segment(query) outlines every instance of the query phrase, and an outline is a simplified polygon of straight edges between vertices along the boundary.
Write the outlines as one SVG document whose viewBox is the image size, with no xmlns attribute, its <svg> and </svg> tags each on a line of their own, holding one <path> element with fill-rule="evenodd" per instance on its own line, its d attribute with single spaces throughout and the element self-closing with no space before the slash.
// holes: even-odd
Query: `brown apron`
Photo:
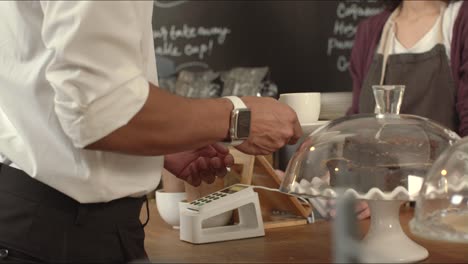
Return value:
<svg viewBox="0 0 468 264">
<path fill-rule="evenodd" d="M 393 26 L 393 19 L 399 10 L 398 8 L 391 16 L 384 27 L 380 44 L 378 51 L 374 57 L 369 71 L 363 83 L 359 100 L 359 113 L 374 113 L 375 109 L 375 102 L 372 89 L 372 85 L 380 84 L 393 85 L 406 85 L 400 113 L 417 115 L 429 118 L 436 121 L 452 130 L 457 131 L 459 121 L 456 109 L 456 91 L 443 42 L 442 27 L 444 10 L 441 11 L 439 22 L 439 39 L 437 44 L 429 51 L 423 53 L 411 54 L 396 54 L 388 55 L 391 43 L 394 38 L 389 37 L 391 31 Z"/>
</svg>

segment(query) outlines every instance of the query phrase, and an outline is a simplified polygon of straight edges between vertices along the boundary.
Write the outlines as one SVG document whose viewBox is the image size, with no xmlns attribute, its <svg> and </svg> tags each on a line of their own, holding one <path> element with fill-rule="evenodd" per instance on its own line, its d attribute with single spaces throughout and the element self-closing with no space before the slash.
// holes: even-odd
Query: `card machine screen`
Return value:
<svg viewBox="0 0 468 264">
<path fill-rule="evenodd" d="M 234 185 L 230 187 L 219 191 L 219 192 L 228 193 L 226 194 L 231 194 L 242 190 L 248 187 L 246 186 L 244 186 Z"/>
</svg>

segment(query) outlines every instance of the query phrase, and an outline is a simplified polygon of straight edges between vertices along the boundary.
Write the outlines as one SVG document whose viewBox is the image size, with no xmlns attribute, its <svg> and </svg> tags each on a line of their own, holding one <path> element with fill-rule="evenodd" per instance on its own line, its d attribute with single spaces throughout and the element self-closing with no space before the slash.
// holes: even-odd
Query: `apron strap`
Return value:
<svg viewBox="0 0 468 264">
<path fill-rule="evenodd" d="M 383 54 L 382 67 L 381 72 L 381 76 L 380 80 L 379 85 L 383 85 L 384 81 L 387 63 L 388 58 L 389 50 L 394 44 L 394 42 L 393 44 L 394 38 L 390 38 L 390 32 L 393 31 L 394 27 L 394 18 L 399 14 L 400 8 L 397 8 L 391 15 L 385 25 L 383 31 L 380 45 L 379 46 L 378 53 L 379 53 Z"/>
</svg>

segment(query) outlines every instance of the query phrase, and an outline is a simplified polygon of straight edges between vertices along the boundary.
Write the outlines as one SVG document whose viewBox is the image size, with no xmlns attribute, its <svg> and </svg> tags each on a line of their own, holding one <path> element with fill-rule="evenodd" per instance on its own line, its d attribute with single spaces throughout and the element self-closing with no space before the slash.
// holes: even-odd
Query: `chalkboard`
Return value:
<svg viewBox="0 0 468 264">
<path fill-rule="evenodd" d="M 210 69 L 217 71 L 224 71 L 236 67 L 257 67 L 268 66 L 270 70 L 270 79 L 277 84 L 280 93 L 309 91 L 319 92 L 351 91 L 351 84 L 348 69 L 349 57 L 358 23 L 362 20 L 379 12 L 383 9 L 377 0 L 310 1 L 269 1 L 239 0 L 225 1 L 221 0 L 201 1 L 193 1 L 176 0 L 168 1 L 158 0 L 154 2 L 153 29 L 159 76 L 164 77 L 184 69 L 195 71 Z"/>
</svg>

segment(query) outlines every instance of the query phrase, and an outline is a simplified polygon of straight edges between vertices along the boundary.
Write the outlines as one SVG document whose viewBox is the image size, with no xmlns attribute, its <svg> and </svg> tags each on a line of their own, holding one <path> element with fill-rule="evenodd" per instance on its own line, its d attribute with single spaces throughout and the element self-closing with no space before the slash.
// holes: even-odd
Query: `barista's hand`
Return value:
<svg viewBox="0 0 468 264">
<path fill-rule="evenodd" d="M 216 176 L 223 177 L 227 172 L 226 168 L 232 166 L 234 163 L 234 158 L 229 152 L 228 148 L 220 144 L 213 144 L 195 150 L 166 155 L 165 160 L 164 167 L 177 177 L 186 181 L 193 186 L 199 186 L 202 181 L 210 184 L 214 182 Z"/>
<path fill-rule="evenodd" d="M 247 96 L 241 98 L 246 105 L 251 111 L 251 126 L 249 138 L 243 143 L 235 148 L 245 153 L 253 155 L 266 155 L 273 152 L 287 144 L 295 144 L 303 134 L 295 111 L 287 105 L 279 102 L 272 98 L 264 98 Z"/>
<path fill-rule="evenodd" d="M 370 217 L 370 210 L 367 202 L 366 201 L 358 200 L 355 205 L 355 210 L 356 216 L 358 220 L 362 220 Z M 329 212 L 330 217 L 333 219 L 336 217 L 335 200 L 329 200 L 328 205 L 332 207 Z"/>
</svg>

